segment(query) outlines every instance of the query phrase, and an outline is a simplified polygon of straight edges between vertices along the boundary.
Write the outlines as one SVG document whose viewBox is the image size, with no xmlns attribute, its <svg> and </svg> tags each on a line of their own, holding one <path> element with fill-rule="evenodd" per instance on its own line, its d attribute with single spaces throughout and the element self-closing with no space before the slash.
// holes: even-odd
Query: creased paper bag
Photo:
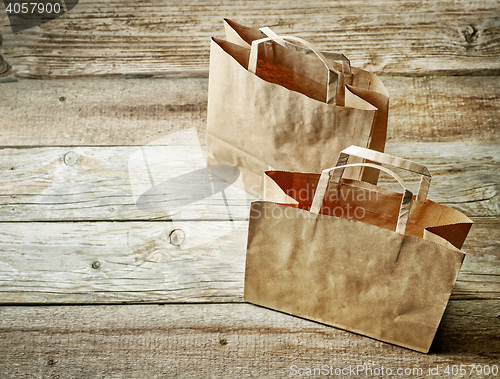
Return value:
<svg viewBox="0 0 500 379">
<path fill-rule="evenodd" d="M 244 299 L 249 302 L 337 327 L 421 352 L 428 352 L 441 319 L 465 255 L 460 249 L 473 222 L 460 212 L 427 199 L 430 175 L 426 167 L 407 160 L 352 145 L 341 153 L 336 167 L 324 170 L 321 175 L 302 173 L 273 171 L 268 174 L 288 196 L 295 200 L 294 204 L 280 204 L 262 201 L 253 202 L 251 208 L 246 261 Z M 402 180 L 392 170 L 369 163 L 356 163 L 389 172 L 403 187 L 405 193 L 399 194 L 361 181 L 342 179 L 344 169 L 351 166 L 347 161 L 349 155 L 409 170 L 422 176 L 417 196 L 413 196 Z"/>
<path fill-rule="evenodd" d="M 278 36 L 267 30 L 270 37 L 253 39 L 242 32 L 240 40 L 247 39 L 248 47 L 213 37 L 211 43 L 207 121 L 208 164 L 213 173 L 223 178 L 231 176 L 231 172 L 212 170 L 213 165 L 238 167 L 242 177 L 242 187 L 251 194 L 264 198 L 271 198 L 266 192 L 274 184 L 263 175 L 266 170 L 289 170 L 318 173 L 335 164 L 335 158 L 342 149 L 353 144 L 384 151 L 387 131 L 388 94 L 382 83 L 375 75 L 351 66 L 349 61 L 343 54 L 323 53 L 307 42 L 292 36 Z M 365 180 L 371 183 L 376 183 L 379 171 L 355 167 L 346 173 L 346 177 Z M 227 19 L 226 28 L 233 30 L 233 36 L 241 26 Z"/>
</svg>

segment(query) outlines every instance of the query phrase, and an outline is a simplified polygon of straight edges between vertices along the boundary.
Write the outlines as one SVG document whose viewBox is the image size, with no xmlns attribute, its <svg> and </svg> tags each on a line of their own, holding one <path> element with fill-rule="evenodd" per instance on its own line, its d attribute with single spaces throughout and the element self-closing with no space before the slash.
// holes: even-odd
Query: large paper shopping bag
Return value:
<svg viewBox="0 0 500 379">
<path fill-rule="evenodd" d="M 322 51 L 322 53 L 338 71 L 342 71 L 344 65 L 348 64 L 346 71 L 351 72 L 352 75 L 348 77 L 346 82 L 344 83 L 351 92 L 373 105 L 377 110 L 374 119 L 368 143 L 367 148 L 382 152 L 384 151 L 386 139 L 389 107 L 389 96 L 385 87 L 379 78 L 371 72 L 354 67 L 350 67 L 350 63 L 344 55 L 338 53 Z M 290 43 L 282 39 L 272 30 L 268 27 L 263 27 L 258 30 L 241 25 L 230 19 L 224 19 L 224 27 L 227 41 L 231 42 L 250 49 L 252 41 L 267 37 L 278 37 L 275 42 L 290 49 L 292 49 L 307 54 L 313 54 L 313 51 L 307 48 L 296 44 Z M 362 168 L 361 173 L 361 180 L 374 184 L 378 183 L 377 182 L 379 171 L 368 168 Z M 345 78 L 342 75 L 340 79 Z"/>
<path fill-rule="evenodd" d="M 261 201 L 253 202 L 251 208 L 246 262 L 244 299 L 249 302 L 340 328 L 422 352 L 428 352 L 447 304 L 452 289 L 465 255 L 460 249 L 472 224 L 471 220 L 460 212 L 427 199 L 430 175 L 426 167 L 410 161 L 352 145 L 341 153 L 336 167 L 322 171 L 322 175 L 290 172 L 269 172 L 270 176 L 295 203 L 283 204 Z M 386 168 L 369 163 L 355 163 L 381 169 L 392 175 L 404 188 L 403 195 L 361 181 L 342 179 L 344 169 L 352 165 L 346 163 L 349 155 L 402 168 L 422 175 L 418 194 L 414 197 L 399 176 Z"/>
<path fill-rule="evenodd" d="M 387 127 L 388 95 L 380 80 L 373 75 L 350 66 L 350 62 L 341 54 L 331 54 L 338 62 L 328 58 L 312 45 L 298 38 L 274 35 L 266 38 L 250 41 L 251 48 L 215 38 L 211 42 L 207 123 L 208 164 L 210 168 L 216 165 L 232 166 L 240 170 L 242 188 L 264 199 L 266 188 L 266 179 L 264 172 L 270 169 L 318 173 L 335 164 L 334 159 L 342 149 L 353 144 L 373 148 L 383 152 Z M 358 167 L 346 173 L 347 177 L 376 183 L 378 171 L 364 172 Z M 211 171 L 224 179 L 226 172 Z M 297 50 L 297 44 L 304 46 L 304 50 Z"/>
</svg>

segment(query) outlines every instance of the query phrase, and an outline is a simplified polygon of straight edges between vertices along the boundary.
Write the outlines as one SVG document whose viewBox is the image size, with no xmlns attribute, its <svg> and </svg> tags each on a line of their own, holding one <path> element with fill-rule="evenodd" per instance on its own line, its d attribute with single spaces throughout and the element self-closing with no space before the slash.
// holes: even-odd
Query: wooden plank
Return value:
<svg viewBox="0 0 500 379">
<path fill-rule="evenodd" d="M 135 75 L 207 74 L 209 53 L 209 37 L 222 35 L 222 17 L 229 17 L 253 27 L 270 26 L 280 33 L 292 33 L 307 39 L 325 49 L 345 52 L 357 66 L 388 75 L 425 75 L 498 74 L 499 32 L 498 3 L 494 0 L 456 1 L 451 5 L 447 1 L 435 2 L 410 1 L 403 4 L 397 0 L 353 1 L 333 4 L 326 0 L 318 0 L 306 3 L 301 1 L 262 1 L 221 3 L 196 0 L 185 3 L 164 0 L 149 4 L 127 0 L 115 0 L 104 4 L 96 0 L 81 2 L 68 14 L 44 25 L 15 34 L 11 33 L 5 12 L 0 21 L 3 44 L 1 54 L 17 76 L 30 78 Z"/>
<path fill-rule="evenodd" d="M 203 148 L 199 145 L 157 145 L 140 147 L 69 147 L 14 149 L 0 149 L 0 169 L 3 179 L 0 185 L 0 221 L 71 221 L 94 220 L 244 220 L 248 218 L 250 202 L 256 198 L 216 177 L 209 178 Z M 194 130 L 190 133 L 181 134 L 193 137 L 192 142 L 198 141 Z M 179 134 L 174 134 L 174 142 L 178 144 Z"/>
<path fill-rule="evenodd" d="M 491 77 L 457 77 L 453 78 L 443 77 L 409 78 L 383 77 L 382 79 L 390 94 L 390 103 L 388 136 L 389 140 L 400 140 L 433 142 L 446 141 L 466 141 L 470 142 L 479 141 L 500 142 L 500 129 L 495 115 L 500 109 L 500 76 Z"/>
<path fill-rule="evenodd" d="M 500 172 L 498 164 L 500 160 L 500 153 L 499 144 L 481 145 L 467 142 L 429 143 L 408 142 L 400 143 L 389 141 L 385 150 L 389 154 L 409 159 L 427 166 L 432 176 L 428 198 L 441 204 L 450 206 L 459 210 L 469 216 L 494 216 L 500 213 Z M 414 193 L 417 193 L 420 177 L 406 171 L 395 169 L 398 174 L 409 184 Z M 384 173 L 380 177 L 380 184 L 387 188 L 400 192 L 400 186 Z"/>
<path fill-rule="evenodd" d="M 133 222 L 25 223 L 6 223 L 1 225 L 0 236 L 0 260 L 4 263 L 0 269 L 0 303 L 89 303 L 154 302 L 241 301 L 242 296 L 247 229 L 248 223 L 241 221 L 215 221 L 199 222 Z M 174 230 L 180 241 L 171 237 Z"/>
<path fill-rule="evenodd" d="M 498 224 L 498 218 L 489 217 L 473 218 L 474 224 L 463 247 L 463 249 L 467 254 L 459 275 L 459 279 L 454 286 L 452 298 L 457 299 L 475 298 L 474 292 L 477 291 L 480 298 L 495 297 L 495 282 L 500 274 L 500 266 L 498 265 L 500 258 L 500 228 Z"/>
<path fill-rule="evenodd" d="M 205 139 L 208 82 L 206 78 L 184 78 L 180 79 L 89 79 L 50 81 L 21 80 L 17 82 L 0 84 L 0 112 L 2 116 L 2 127 L 0 131 L 0 146 L 117 145 L 144 145 L 183 129 L 195 127 L 203 144 Z M 500 130 L 496 116 L 500 111 L 500 77 L 440 77 L 418 78 L 386 77 L 382 78 L 390 94 L 389 140 L 426 141 L 432 142 L 447 141 L 491 142 L 500 141 Z"/>
<path fill-rule="evenodd" d="M 1 237 L 2 281 L 2 302 L 45 302 L 202 301 L 241 300 L 243 281 L 244 253 L 247 229 L 248 198 L 228 197 L 229 212 L 220 197 L 208 197 L 178 209 L 152 213 L 136 207 L 131 191 L 128 164 L 138 147 L 54 148 L 3 149 L 1 194 L 3 220 Z M 498 180 L 494 170 L 498 167 L 498 150 L 487 146 L 471 145 L 475 150 L 464 157 L 462 146 L 453 144 L 410 144 L 392 144 L 391 154 L 403 155 L 410 150 L 417 160 L 430 163 L 431 172 L 438 171 L 431 188 L 430 198 L 453 199 L 453 206 L 481 215 L 498 208 Z M 469 254 L 453 293 L 456 298 L 494 298 L 499 296 L 500 255 L 498 217 L 478 217 L 464 248 Z M 155 220 L 172 218 L 175 222 L 67 223 L 26 223 L 22 221 Z M 172 229 L 182 229 L 186 239 L 181 248 L 169 243 Z M 178 160 L 179 172 L 192 166 L 189 160 Z M 482 191 L 472 192 L 473 188 L 489 188 L 491 193 Z M 76 153 L 77 158 L 64 159 L 68 152 Z M 197 199 L 202 191 L 195 188 L 191 191 Z M 395 189 L 393 184 L 382 181 L 382 185 Z M 433 151 L 440 151 L 440 159 L 434 158 Z M 162 146 L 148 146 L 153 152 Z M 169 161 L 157 153 L 159 161 Z M 454 165 L 464 169 L 453 170 Z M 184 191 L 175 195 L 186 196 Z M 188 154 L 175 154 L 183 158 Z M 472 186 L 465 191 L 464 185 Z"/>
<path fill-rule="evenodd" d="M 159 141 L 165 145 L 122 147 L 76 147 L 8 148 L 0 149 L 0 221 L 155 220 L 230 220 L 246 220 L 249 212 L 249 203 L 256 198 L 232 186 L 225 188 L 228 184 L 216 178 L 212 178 L 212 183 L 224 193 L 211 188 L 205 167 L 204 148 L 194 145 L 176 145 L 184 134 L 196 141 L 196 133 L 188 131 L 172 134 L 173 145 L 167 145 L 171 139 L 165 138 Z M 430 143 L 388 142 L 386 152 L 413 160 L 428 166 L 434 178 L 431 184 L 429 198 L 458 209 L 470 216 L 500 216 L 500 150 L 497 145 L 465 144 L 461 142 L 445 143 Z M 416 192 L 419 177 L 409 173 L 399 171 L 401 175 Z M 382 175 L 380 184 L 395 191 L 400 191 L 398 184 Z"/>
<path fill-rule="evenodd" d="M 203 221 L 175 222 L 106 222 L 50 223 L 1 223 L 0 232 L 0 303 L 8 304 L 31 303 L 122 303 L 153 302 L 197 302 L 242 301 L 247 230 L 248 224 L 243 221 Z M 468 255 L 453 291 L 452 298 L 471 299 L 500 299 L 500 217 L 483 221 L 477 219 L 464 248 Z M 172 237 L 173 229 L 181 241 Z"/>
<path fill-rule="evenodd" d="M 204 141 L 205 137 L 208 80 L 188 78 L 180 80 L 168 79 L 154 80 L 150 79 L 112 80 L 88 79 L 53 81 L 34 81 L 22 80 L 18 82 L 1 84 L 0 99 L 0 110 L 2 114 L 2 127 L 0 131 L 0 146 L 117 145 L 144 145 L 183 129 L 195 127 Z"/>
<path fill-rule="evenodd" d="M 418 378 L 429 377 L 429 368 L 437 369 L 440 377 L 449 377 L 443 372 L 455 365 L 466 365 L 497 366 L 500 352 L 499 332 L 500 326 L 500 301 L 451 301 L 446 310 L 429 354 L 422 354 L 320 324 L 248 304 L 139 305 L 117 306 L 6 307 L 0 308 L 0 375 L 8 377 L 105 377 L 183 378 L 288 377 L 297 369 L 331 367 L 348 373 L 350 365 L 355 370 L 359 365 L 374 370 L 393 370 L 393 376 Z M 480 372 L 478 366 L 478 374 L 473 371 L 473 378 L 493 377 Z M 397 375 L 398 369 L 407 370 L 405 375 Z M 359 377 L 369 377 L 359 368 Z M 468 375 L 473 367 L 466 367 Z"/>
</svg>

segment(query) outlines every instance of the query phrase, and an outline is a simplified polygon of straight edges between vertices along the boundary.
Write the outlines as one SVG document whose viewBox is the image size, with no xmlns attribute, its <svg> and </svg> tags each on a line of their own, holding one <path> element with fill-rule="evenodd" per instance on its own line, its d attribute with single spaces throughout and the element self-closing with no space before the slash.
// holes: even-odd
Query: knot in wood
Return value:
<svg viewBox="0 0 500 379">
<path fill-rule="evenodd" d="M 169 237 L 170 243 L 175 246 L 180 246 L 183 242 L 185 239 L 185 234 L 183 230 L 179 229 L 174 229 L 170 232 Z"/>
<path fill-rule="evenodd" d="M 71 151 L 64 155 L 64 163 L 69 166 L 72 166 L 76 164 L 78 160 L 79 157 L 78 156 L 75 152 Z"/>
<path fill-rule="evenodd" d="M 470 25 L 466 27 L 462 32 L 468 44 L 469 43 L 470 44 L 476 41 L 478 37 L 479 31 L 474 25 Z"/>
</svg>

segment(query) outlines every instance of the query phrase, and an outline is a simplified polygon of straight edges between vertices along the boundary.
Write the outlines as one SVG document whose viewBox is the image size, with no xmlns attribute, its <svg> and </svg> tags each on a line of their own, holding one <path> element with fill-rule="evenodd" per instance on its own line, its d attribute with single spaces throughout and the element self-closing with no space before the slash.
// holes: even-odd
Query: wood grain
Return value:
<svg viewBox="0 0 500 379">
<path fill-rule="evenodd" d="M 443 141 L 462 141 L 475 142 L 479 141 L 500 142 L 500 129 L 497 119 L 494 115 L 500 110 L 500 76 L 490 77 L 435 77 L 417 78 L 383 77 L 382 79 L 390 94 L 390 101 L 388 139 L 401 140 L 434 142 Z"/>
<path fill-rule="evenodd" d="M 0 377 L 156 377 L 215 378 L 288 376 L 292 363 L 300 367 L 332 366 L 341 368 L 366 363 L 371 367 L 422 368 L 422 378 L 430 367 L 438 367 L 442 376 L 447 365 L 473 364 L 498 365 L 500 354 L 500 129 L 498 123 L 500 91 L 500 23 L 498 2 L 493 0 L 423 1 L 376 0 L 372 1 L 255 1 L 218 2 L 197 0 L 182 3 L 165 0 L 149 3 L 124 0 L 86 0 L 62 18 L 17 34 L 11 33 L 5 12 L 0 12 L 0 301 L 0 331 Z M 242 303 L 248 207 L 251 198 L 231 189 L 211 195 L 200 184 L 147 193 L 153 197 L 136 197 L 149 186 L 166 183 L 198 168 L 205 143 L 209 36 L 222 36 L 222 17 L 229 17 L 250 26 L 270 25 L 278 33 L 292 32 L 326 49 L 346 52 L 354 65 L 381 74 L 391 97 L 387 152 L 428 164 L 433 176 L 429 198 L 458 209 L 472 217 L 475 223 L 463 248 L 467 254 L 430 354 L 423 355 L 326 326 Z M 415 188 L 418 179 L 405 172 L 398 172 Z M 196 130 L 199 141 L 188 140 L 182 133 Z M 381 185 L 394 190 L 396 186 L 383 175 Z M 151 158 L 145 171 L 140 156 Z M 135 305 L 131 303 L 169 303 L 164 305 Z M 32 81 L 25 78 L 60 79 Z M 160 164 L 170 160 L 172 167 Z"/>
<path fill-rule="evenodd" d="M 88 303 L 155 302 L 242 301 L 247 228 L 247 222 L 212 221 L 208 222 L 193 222 L 135 222 L 25 223 L 3 224 L 0 233 L 0 258 L 3 263 L 0 273 L 0 303 Z M 171 242 L 171 234 L 174 229 L 183 234 L 185 241 L 178 246 Z"/>
<path fill-rule="evenodd" d="M 53 81 L 48 80 L 38 81 L 23 80 L 12 83 L 3 83 L 0 92 L 0 107 L 3 117 L 3 126 L 0 132 L 0 146 L 117 145 L 144 145 L 177 131 L 193 127 L 197 129 L 203 141 L 205 137 L 208 81 L 204 79 L 186 78 L 153 80 L 151 79 L 117 80 L 88 79 Z"/>
<path fill-rule="evenodd" d="M 333 4 L 328 0 L 303 1 L 244 1 L 227 3 L 199 0 L 182 3 L 166 0 L 158 1 L 152 4 L 127 0 L 115 0 L 104 3 L 96 0 L 87 0 L 78 4 L 71 12 L 56 20 L 17 34 L 11 33 L 5 12 L 0 21 L 3 43 L 0 53 L 12 68 L 11 72 L 19 77 L 35 78 L 127 75 L 133 76 L 168 75 L 206 75 L 208 69 L 209 37 L 222 35 L 222 17 L 228 17 L 252 27 L 271 26 L 278 33 L 291 33 L 309 40 L 324 49 L 345 52 L 355 65 L 378 73 L 417 76 L 429 75 L 498 74 L 499 32 L 498 4 L 495 0 L 457 1 L 452 2 L 379 0 L 370 2 L 348 1 Z"/>
<path fill-rule="evenodd" d="M 69 377 L 220 378 L 250 377 L 271 378 L 290 376 L 292 364 L 301 368 L 326 366 L 340 369 L 365 364 L 370 368 L 410 369 L 411 374 L 397 377 L 428 378 L 428 368 L 437 368 L 443 377 L 447 365 L 497 365 L 500 352 L 499 325 L 500 300 L 490 301 L 451 301 L 446 310 L 429 355 L 418 353 L 330 327 L 248 304 L 144 305 L 110 306 L 12 307 L 0 307 L 0 375 L 7 377 Z M 412 369 L 423 369 L 422 374 Z M 472 377 L 489 377 L 483 374 Z"/>
<path fill-rule="evenodd" d="M 0 221 L 59 221 L 106 220 L 110 221 L 143 220 L 244 220 L 248 218 L 250 201 L 257 199 L 215 177 L 209 179 L 202 146 L 157 145 L 141 147 L 67 147 L 15 149 L 0 149 L 0 171 L 4 179 L 0 185 Z M 66 162 L 69 155 L 73 157 L 74 161 Z M 224 189 L 220 193 L 216 188 Z"/>
<path fill-rule="evenodd" d="M 225 200 L 220 193 L 207 196 L 200 181 L 195 180 L 187 187 L 178 186 L 175 190 L 150 199 L 149 208 L 139 208 L 130 179 L 138 176 L 140 188 L 149 188 L 151 178 L 161 183 L 196 169 L 196 155 L 203 156 L 201 147 L 189 144 L 182 134 L 157 146 L 8 148 L 0 149 L 0 170 L 3 180 L 0 184 L 0 219 L 3 223 L 0 233 L 0 303 L 76 303 L 151 302 L 242 301 L 244 262 L 250 197 L 238 190 L 225 189 Z M 453 292 L 453 298 L 498 298 L 500 294 L 499 176 L 500 150 L 494 145 L 451 143 L 415 143 L 402 142 L 388 144 L 388 152 L 413 159 L 428 165 L 434 177 L 429 195 L 430 199 L 446 203 L 477 218 L 464 248 L 468 255 Z M 150 158 L 149 166 L 131 165 L 138 151 Z M 417 186 L 418 178 L 400 171 L 411 187 Z M 181 232 L 181 245 L 177 246 L 171 235 L 174 229 Z M 397 190 L 396 185 L 382 177 L 380 185 Z M 192 195 L 191 203 L 181 203 Z"/>
<path fill-rule="evenodd" d="M 201 175 L 191 177 L 185 176 L 204 167 L 203 149 L 199 146 L 165 145 L 167 140 L 163 138 L 164 145 L 119 147 L 77 147 L 9 148 L 0 149 L 0 221 L 18 221 L 151 220 L 229 220 L 247 220 L 250 202 L 256 198 L 232 186 L 221 192 L 211 189 L 208 177 Z M 390 154 L 410 159 L 428 166 L 434 178 L 430 186 L 429 198 L 440 203 L 456 208 L 470 216 L 500 216 L 500 150 L 497 145 L 484 145 L 455 142 L 451 143 L 429 143 L 389 142 L 386 151 Z M 415 192 L 418 184 L 419 177 L 403 171 L 398 171 Z M 397 183 L 383 175 L 380 180 L 382 185 L 395 191 L 400 191 Z M 223 189 L 227 184 L 213 177 L 211 183 Z M 75 161 L 66 162 L 71 155 Z M 196 153 L 201 157 L 196 160 Z"/>
<path fill-rule="evenodd" d="M 205 143 L 208 82 L 206 78 L 193 78 L 171 79 L 89 79 L 50 81 L 23 80 L 0 84 L 0 110 L 3 122 L 0 131 L 0 146 L 30 146 L 145 145 L 180 130 L 194 127 L 198 132 L 201 143 Z M 439 142 L 450 141 L 489 142 L 500 142 L 500 129 L 496 115 L 500 110 L 500 77 L 477 77 L 440 77 L 418 78 L 386 77 L 382 78 L 390 94 L 390 106 L 388 139 L 396 140 Z"/>
<path fill-rule="evenodd" d="M 0 235 L 0 303 L 8 304 L 31 303 L 127 303 L 150 302 L 199 302 L 242 301 L 247 231 L 249 223 L 242 221 L 203 221 L 175 222 L 147 222 L 1 223 Z M 452 298 L 470 299 L 500 299 L 500 217 L 485 221 L 477 220 L 464 248 L 468 254 L 452 294 Z M 172 241 L 171 234 L 174 229 L 185 237 L 179 247 Z"/>
<path fill-rule="evenodd" d="M 432 178 L 428 198 L 441 204 L 450 206 L 459 210 L 470 216 L 491 216 L 498 215 L 500 211 L 500 171 L 498 165 L 500 156 L 495 151 L 500 151 L 499 144 L 483 145 L 465 142 L 431 143 L 409 142 L 399 143 L 390 141 L 386 146 L 385 152 L 393 155 L 406 158 L 425 165 L 429 168 Z M 399 169 L 394 169 L 409 184 L 414 193 L 418 191 L 419 176 Z M 385 174 L 380 174 L 380 184 L 387 188 L 399 192 L 401 187 Z"/>
</svg>

